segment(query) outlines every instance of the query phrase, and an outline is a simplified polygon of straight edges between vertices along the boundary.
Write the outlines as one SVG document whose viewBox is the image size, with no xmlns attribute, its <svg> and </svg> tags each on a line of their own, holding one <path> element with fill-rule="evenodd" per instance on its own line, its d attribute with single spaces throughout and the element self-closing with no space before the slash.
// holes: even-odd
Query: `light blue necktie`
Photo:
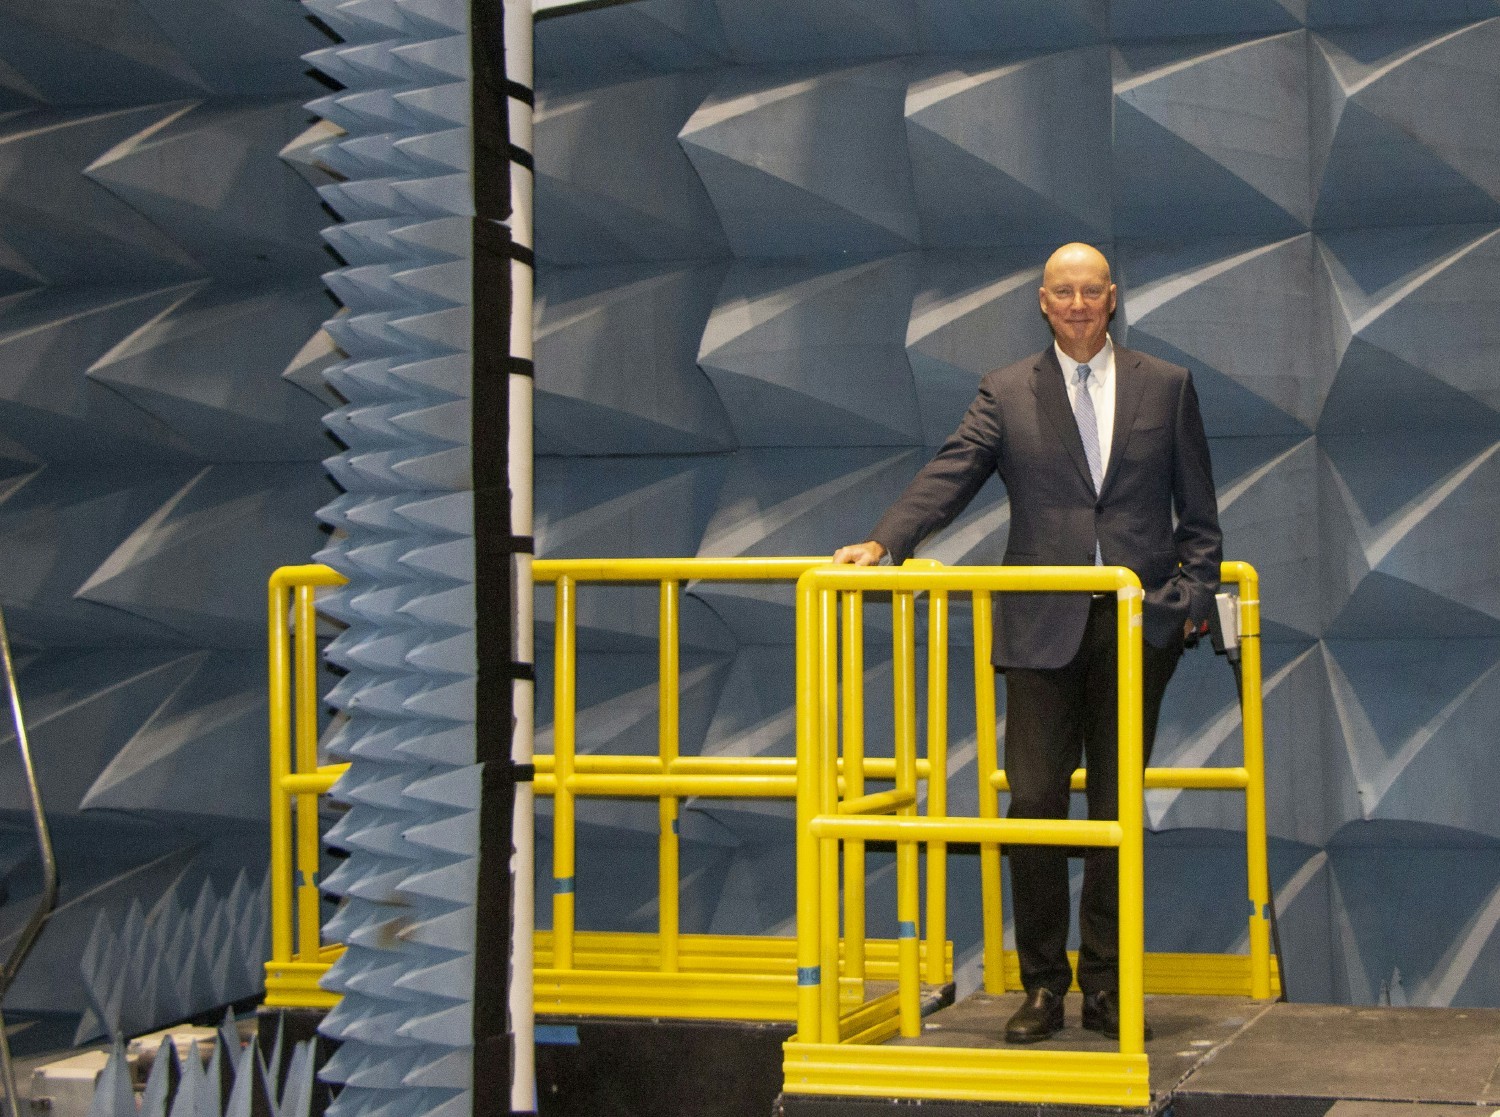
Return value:
<svg viewBox="0 0 1500 1117">
<path fill-rule="evenodd" d="M 1085 363 L 1077 366 L 1078 389 L 1075 406 L 1075 416 L 1096 493 L 1100 491 L 1102 480 L 1102 461 L 1096 412 L 1089 388 L 1090 367 Z"/>
<path fill-rule="evenodd" d="M 1100 492 L 1102 481 L 1102 460 L 1096 412 L 1089 388 L 1090 368 L 1087 364 L 1079 364 L 1077 368 L 1078 390 L 1076 394 L 1075 416 L 1095 490 L 1096 495 Z M 1102 565 L 1102 554 L 1100 546 L 1096 540 L 1095 565 Z"/>
</svg>

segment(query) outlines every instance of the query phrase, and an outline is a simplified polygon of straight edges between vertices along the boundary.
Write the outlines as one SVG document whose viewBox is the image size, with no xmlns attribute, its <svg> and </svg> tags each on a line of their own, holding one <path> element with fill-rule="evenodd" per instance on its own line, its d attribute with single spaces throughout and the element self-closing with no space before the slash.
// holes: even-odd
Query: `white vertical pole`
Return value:
<svg viewBox="0 0 1500 1117">
<path fill-rule="evenodd" d="M 514 1058 L 511 1105 L 515 1113 L 537 1112 L 533 1004 L 534 866 L 534 787 L 530 780 L 516 784 L 513 821 L 511 972 L 509 1013 L 513 1028 Z M 533 24 L 531 0 L 504 0 L 505 71 L 508 84 L 507 107 L 511 149 L 532 153 Z M 509 426 L 508 473 L 511 496 L 511 534 L 518 539 L 533 535 L 532 377 L 513 371 L 509 376 Z M 511 261 L 510 355 L 529 365 L 533 352 L 532 328 L 534 273 L 529 259 Z M 513 562 L 515 662 L 534 663 L 531 553 L 516 553 Z M 530 168 L 513 157 L 509 163 L 512 242 L 529 250 L 533 248 L 533 175 Z M 534 680 L 517 679 L 513 684 L 515 723 L 511 757 L 516 765 L 533 764 Z"/>
</svg>

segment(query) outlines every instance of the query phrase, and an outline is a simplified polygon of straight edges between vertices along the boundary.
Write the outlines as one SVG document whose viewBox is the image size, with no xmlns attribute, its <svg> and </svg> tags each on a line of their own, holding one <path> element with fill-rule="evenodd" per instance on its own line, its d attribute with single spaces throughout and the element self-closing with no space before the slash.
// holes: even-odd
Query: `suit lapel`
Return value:
<svg viewBox="0 0 1500 1117">
<path fill-rule="evenodd" d="M 1056 436 L 1065 448 L 1089 491 L 1093 492 L 1093 483 L 1076 420 L 1064 386 L 1062 370 L 1053 347 L 1048 346 L 1034 367 L 1033 384 L 1041 412 L 1053 428 Z"/>
<path fill-rule="evenodd" d="M 1144 389 L 1144 378 L 1140 372 L 1140 359 L 1138 355 L 1117 345 L 1115 349 L 1115 411 L 1110 454 L 1101 488 L 1107 492 L 1119 470 L 1125 446 L 1132 432 Z"/>
</svg>

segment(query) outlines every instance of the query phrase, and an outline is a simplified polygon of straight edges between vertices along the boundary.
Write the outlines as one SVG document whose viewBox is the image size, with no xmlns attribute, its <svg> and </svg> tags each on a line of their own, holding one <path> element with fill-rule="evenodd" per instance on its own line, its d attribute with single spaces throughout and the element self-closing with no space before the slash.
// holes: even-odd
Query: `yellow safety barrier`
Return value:
<svg viewBox="0 0 1500 1117">
<path fill-rule="evenodd" d="M 680 933 L 678 811 L 682 797 L 797 799 L 799 762 L 793 758 L 679 755 L 679 601 L 685 581 L 793 582 L 805 572 L 828 563 L 827 557 L 796 558 L 540 560 L 532 564 L 535 582 L 555 584 L 553 756 L 536 756 L 536 792 L 554 797 L 552 930 L 537 935 L 533 1002 L 538 1012 L 793 1021 L 797 1015 L 796 940 L 761 936 L 693 936 Z M 579 756 L 576 749 L 577 593 L 585 583 L 655 583 L 659 586 L 658 749 L 657 756 Z M 576 931 L 576 802 L 582 796 L 657 798 L 659 806 L 659 917 L 656 935 L 602 934 Z M 844 913 L 861 931 L 847 937 L 851 976 L 838 996 L 856 1032 L 872 1014 L 863 1008 L 863 978 L 888 982 L 896 977 L 897 955 L 919 957 L 937 982 L 947 981 L 952 969 L 951 947 L 937 931 L 945 925 L 941 912 L 929 911 L 930 937 L 922 943 L 865 942 L 862 887 L 847 893 Z M 914 731 L 891 758 L 859 759 L 855 768 L 836 777 L 862 792 L 866 780 L 894 780 L 897 791 L 876 793 L 869 799 L 914 811 L 916 783 L 929 775 L 931 760 L 917 761 Z M 915 882 L 915 863 L 901 871 Z M 830 899 L 837 916 L 838 892 Z"/>
<path fill-rule="evenodd" d="M 801 576 L 797 604 L 797 703 L 799 767 L 804 774 L 798 809 L 798 1031 L 785 1046 L 785 1090 L 795 1093 L 1057 1102 L 1059 1072 L 1066 1074 L 1067 1101 L 1141 1106 L 1149 1102 L 1143 1008 L 1141 700 L 1141 593 L 1136 576 L 1122 568 L 1008 568 L 945 570 L 816 569 Z M 1118 598 L 1118 683 L 1120 742 L 1118 820 L 1111 822 L 918 817 L 904 804 L 894 816 L 841 814 L 835 777 L 839 749 L 838 714 L 828 680 L 837 672 L 834 623 L 838 592 L 890 591 L 897 621 L 892 631 L 898 772 L 915 736 L 913 642 L 909 617 L 918 591 L 931 593 L 930 617 L 945 614 L 946 593 L 952 591 L 1115 591 Z M 1116 1054 L 1068 1053 L 1038 1058 L 1035 1052 L 991 1051 L 967 1075 L 957 1065 L 965 1056 L 951 1048 L 906 1051 L 843 1040 L 838 912 L 827 900 L 838 892 L 839 844 L 848 839 L 893 841 L 897 850 L 897 917 L 902 945 L 917 943 L 916 867 L 919 843 L 1008 842 L 1114 846 L 1119 850 L 1121 1050 Z M 873 1041 L 921 1034 L 917 951 L 899 951 L 896 1017 L 871 1033 Z M 928 645 L 929 677 L 944 673 L 933 661 L 946 659 L 946 640 Z M 844 747 L 862 751 L 863 741 L 846 737 Z M 848 707 L 862 706 L 862 695 L 853 695 Z"/>
<path fill-rule="evenodd" d="M 787 1092 L 1142 1107 L 1151 1102 L 1144 1042 L 1144 992 L 1223 993 L 1268 998 L 1276 985 L 1269 944 L 1257 582 L 1252 567 L 1226 562 L 1221 577 L 1240 586 L 1245 765 L 1219 770 L 1141 769 L 1141 589 L 1133 573 L 1120 567 L 970 568 L 948 570 L 820 568 L 799 579 L 797 609 L 798 764 L 805 777 L 798 792 L 798 1031 L 784 1048 Z M 872 839 L 897 843 L 900 945 L 915 944 L 917 844 L 927 844 L 930 880 L 944 875 L 942 852 L 948 842 L 977 842 L 981 850 L 986 991 L 1001 992 L 1017 978 L 1014 954 L 1002 955 L 998 852 L 1002 843 L 1112 846 L 1119 850 L 1121 1048 L 1115 1053 L 860 1046 L 849 1041 L 851 949 L 840 940 L 836 902 L 840 842 L 845 846 L 846 881 L 862 877 L 854 850 Z M 1118 601 L 1119 803 L 1115 822 L 1000 819 L 997 794 L 1007 786 L 997 764 L 993 671 L 989 664 L 991 592 L 1060 591 L 1114 592 Z M 946 706 L 946 597 L 951 590 L 972 592 L 980 817 L 948 817 L 939 797 L 947 728 L 929 704 L 928 757 L 932 772 L 926 818 L 916 818 L 907 796 L 865 796 L 835 775 L 858 770 L 863 749 L 859 654 L 863 639 L 858 596 L 867 591 L 890 592 L 895 612 L 893 655 L 898 779 L 915 730 L 912 632 L 908 617 L 916 593 L 929 595 L 928 680 L 939 705 Z M 1143 918 L 1143 788 L 1236 788 L 1246 793 L 1248 877 L 1252 906 L 1249 956 L 1145 955 Z M 921 1033 L 916 952 L 898 950 L 898 990 L 893 1017 L 865 1028 L 865 1044 Z M 837 691 L 837 599 L 843 594 L 843 691 Z M 929 919 L 944 909 L 929 893 Z M 846 722 L 839 736 L 839 693 Z M 1081 770 L 1072 779 L 1076 790 L 1085 786 Z"/>
<path fill-rule="evenodd" d="M 266 1006 L 284 1008 L 332 1008 L 341 998 L 318 987 L 321 977 L 343 951 L 342 944 L 322 944 L 318 878 L 321 850 L 317 798 L 328 790 L 348 765 L 318 766 L 318 711 L 315 588 L 344 584 L 346 578 L 322 564 L 282 567 L 270 577 L 268 593 L 268 633 L 269 665 L 271 958 L 266 964 Z"/>
<path fill-rule="evenodd" d="M 1265 797 L 1258 574 L 1248 563 L 1234 561 L 1221 564 L 1221 583 L 1238 587 L 1242 690 L 1243 766 L 1223 768 L 1147 768 L 1144 775 L 1145 789 L 1239 790 L 1245 794 L 1247 875 L 1250 906 L 1248 955 L 1163 955 L 1161 960 L 1190 959 L 1152 967 L 1147 992 L 1216 995 L 1240 995 L 1263 999 L 1279 994 L 1279 979 L 1270 951 L 1269 885 Z M 997 733 L 991 687 L 986 683 L 991 702 L 979 716 L 978 742 L 982 816 L 998 817 L 997 793 L 1009 790 L 1004 771 L 997 771 Z M 1019 964 L 1015 951 L 1000 953 L 1000 935 L 991 936 L 987 925 L 985 941 L 985 990 L 995 994 L 1020 987 Z M 981 846 L 983 917 L 1000 927 L 1003 900 L 1000 887 L 998 845 Z M 975 594 L 975 664 L 988 678 L 991 641 L 989 594 Z M 1086 789 L 1086 772 L 1081 768 L 1072 775 L 1072 791 Z"/>
<path fill-rule="evenodd" d="M 678 802 L 685 796 L 795 799 L 798 789 L 795 757 L 678 756 L 678 601 L 684 581 L 781 581 L 788 585 L 826 557 L 760 559 L 538 560 L 532 565 L 535 582 L 557 584 L 554 755 L 536 755 L 535 793 L 554 797 L 554 865 L 553 930 L 536 933 L 533 1001 L 537 1012 L 792 1021 L 796 1016 L 795 940 L 791 937 L 682 935 L 679 926 Z M 316 867 L 316 808 L 307 799 L 328 789 L 345 766 L 316 768 L 316 653 L 313 604 L 314 587 L 343 584 L 343 577 L 324 566 L 282 567 L 270 580 L 273 960 L 267 964 L 269 1006 L 329 1008 L 340 999 L 317 985 L 343 947 L 318 943 Z M 654 582 L 660 584 L 659 756 L 576 755 L 576 603 L 579 584 Z M 574 926 L 575 804 L 579 796 L 656 797 L 660 804 L 660 931 L 655 935 L 576 931 Z M 857 958 L 850 967 L 876 981 L 895 980 L 896 943 L 864 940 L 863 933 L 850 941 Z M 951 945 L 936 937 L 918 952 L 931 973 L 952 974 Z M 896 760 L 871 757 L 852 779 L 894 780 Z M 303 882 L 292 905 L 291 797 L 298 795 L 297 874 Z M 928 761 L 918 760 L 906 783 L 928 778 Z M 851 894 L 849 910 L 863 918 L 863 892 Z M 288 594 L 294 589 L 296 609 L 289 613 Z M 295 730 L 296 769 L 290 744 Z M 291 720 L 295 690 L 297 721 Z"/>
<path fill-rule="evenodd" d="M 1145 992 L 1275 996 L 1278 978 L 1270 954 L 1257 585 L 1255 571 L 1244 563 L 1224 563 L 1222 579 L 1240 588 L 1244 754 L 1243 766 L 1219 769 L 1140 769 L 1140 585 L 1124 568 L 954 568 L 920 560 L 898 570 L 837 567 L 815 558 L 538 560 L 533 578 L 555 586 L 554 755 L 536 757 L 536 792 L 554 797 L 552 930 L 536 933 L 535 1006 L 537 1012 L 797 1021 L 785 1055 L 790 1092 L 1141 1106 L 1149 1100 L 1142 1033 Z M 919 1033 L 925 988 L 952 980 L 952 951 L 946 937 L 946 851 L 952 841 L 979 844 L 986 989 L 995 993 L 1018 985 L 1016 955 L 1002 950 L 999 858 L 1002 843 L 1109 845 L 1120 850 L 1121 1040 L 1119 1052 L 972 1051 L 950 1047 L 876 1046 L 892 1037 Z M 1007 785 L 997 762 L 994 672 L 989 664 L 992 592 L 1103 589 L 1118 596 L 1121 746 L 1119 819 L 1109 822 L 1001 819 L 998 797 Z M 326 567 L 278 570 L 271 586 L 273 959 L 267 966 L 270 1004 L 328 1006 L 338 998 L 317 989 L 317 979 L 343 948 L 318 942 L 316 799 L 341 769 L 316 767 L 316 655 L 312 589 L 344 580 Z M 679 745 L 679 605 L 689 581 L 797 581 L 797 755 L 793 757 L 682 756 Z M 1246 797 L 1250 922 L 1248 955 L 1144 955 L 1142 915 L 1142 790 L 1160 787 L 1240 790 Z M 679 925 L 679 807 L 685 797 L 795 799 L 797 836 L 797 937 L 683 935 Z M 577 593 L 588 583 L 655 583 L 658 588 L 658 751 L 654 756 L 577 754 Z M 659 926 L 654 935 L 576 929 L 576 800 L 590 795 L 658 800 Z M 980 816 L 960 819 L 947 815 L 948 595 L 972 595 Z M 895 730 L 889 757 L 865 756 L 863 618 L 867 590 L 891 594 Z M 895 843 L 898 939 L 866 941 L 865 851 L 868 841 Z M 926 756 L 918 756 L 915 601 L 928 597 Z M 297 802 L 295 938 L 291 806 Z M 924 934 L 918 869 L 924 848 L 927 862 Z M 296 657 L 287 624 L 292 589 Z M 919 784 L 926 783 L 926 812 L 919 816 Z"/>
</svg>

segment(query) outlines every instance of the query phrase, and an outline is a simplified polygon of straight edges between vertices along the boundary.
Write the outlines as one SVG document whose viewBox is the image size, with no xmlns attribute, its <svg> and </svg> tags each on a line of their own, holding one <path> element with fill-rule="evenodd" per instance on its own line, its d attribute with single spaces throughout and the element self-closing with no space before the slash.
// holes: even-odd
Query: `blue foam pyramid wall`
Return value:
<svg viewBox="0 0 1500 1117">
<path fill-rule="evenodd" d="M 317 424 L 330 399 L 303 370 L 317 355 L 308 345 L 331 306 L 317 279 L 329 262 L 315 235 L 325 216 L 312 185 L 280 152 L 307 124 L 308 79 L 298 55 L 327 41 L 296 7 L 269 0 L 188 6 L 166 0 L 86 0 L 8 6 L 0 31 L 0 447 L 0 595 L 18 657 L 19 684 L 63 880 L 61 905 L 7 997 L 7 1012 L 58 1018 L 77 1040 L 152 1028 L 252 995 L 264 984 L 267 784 L 264 622 L 266 577 L 279 565 L 305 561 L 325 540 L 313 513 L 335 493 L 319 462 L 332 446 Z M 0 949 L 8 953 L 38 896 L 40 881 L 13 733 L 1 738 Z"/>
<path fill-rule="evenodd" d="M 476 659 L 470 409 L 473 190 L 469 178 L 469 14 L 465 5 L 419 0 L 383 5 L 310 1 L 307 8 L 326 20 L 343 41 L 309 55 L 309 61 L 344 87 L 309 106 L 324 120 L 296 145 L 305 161 L 330 175 L 318 191 L 341 220 L 326 236 L 345 264 L 323 277 L 344 311 L 325 325 L 339 352 L 320 372 L 345 403 L 327 416 L 326 427 L 344 448 L 325 463 L 344 492 L 319 513 L 333 534 L 317 556 L 350 580 L 327 598 L 323 610 L 344 625 L 325 654 L 345 674 L 327 697 L 343 718 L 327 749 L 350 766 L 331 794 L 345 809 L 326 840 L 348 856 L 323 885 L 339 903 L 323 934 L 348 946 L 324 983 L 343 997 L 319 1028 L 342 1045 L 322 1076 L 340 1088 L 330 1114 L 468 1113 L 473 1103 L 475 940 L 481 765 L 476 763 Z"/>
<path fill-rule="evenodd" d="M 554 256 L 540 237 L 542 289 L 588 292 L 588 300 L 541 306 L 538 392 L 564 392 L 604 458 L 559 439 L 540 441 L 537 547 L 543 556 L 819 554 L 859 538 L 963 412 L 982 372 L 1038 350 L 1049 340 L 1035 301 L 1041 262 L 1058 242 L 1083 238 L 1109 253 L 1121 291 L 1115 338 L 1193 369 L 1211 436 L 1227 551 L 1261 570 L 1273 869 L 1294 997 L 1362 1003 L 1492 1004 L 1499 853 L 1488 807 L 1500 785 L 1488 758 L 1500 577 L 1495 458 L 1500 449 L 1500 341 L 1488 308 L 1500 222 L 1496 151 L 1500 8 L 1491 0 L 1363 5 L 1333 0 L 1238 0 L 1210 5 L 1131 0 L 993 5 L 971 0 L 838 5 L 802 0 L 763 4 L 645 0 L 538 24 L 538 211 L 569 216 Z M 773 586 L 691 588 L 685 646 L 706 657 L 692 697 L 693 750 L 786 755 L 790 739 L 791 596 Z M 1236 846 L 1243 818 L 1230 796 L 1150 795 L 1148 938 L 1152 949 L 1243 949 Z M 775 804 L 690 803 L 683 816 L 684 858 L 704 858 L 682 899 L 692 930 L 755 932 L 788 926 L 787 819 Z M 655 612 L 649 599 L 583 593 L 580 647 L 600 679 L 579 710 L 592 749 L 606 749 L 611 726 L 644 749 Z M 1238 704 L 1224 665 L 1204 655 L 1187 658 L 1170 693 L 1157 750 L 1163 764 L 1232 763 L 1240 753 Z M 579 913 L 589 925 L 651 927 L 639 900 L 656 870 L 616 851 L 648 846 L 650 818 L 600 809 L 579 859 Z M 924 552 L 949 563 L 998 561 L 1009 518 L 997 483 Z M 719 275 L 707 313 L 699 296 L 649 302 L 655 353 L 642 353 L 643 317 L 600 313 L 619 304 L 645 308 L 639 284 L 674 267 Z M 954 798 L 974 795 L 972 696 L 953 691 Z M 668 381 L 692 388 L 701 455 L 685 465 L 681 406 L 631 388 Z M 963 985 L 977 983 L 978 906 L 956 903 L 952 928 Z M 685 248 L 663 235 L 629 257 L 623 190 L 640 213 L 631 230 L 701 228 Z M 867 651 L 871 688 L 889 673 L 879 625 Z M 632 167 L 632 182 L 600 197 L 599 168 Z M 625 113 L 646 87 L 672 91 L 671 101 Z M 978 868 L 958 862 L 950 895 L 966 896 Z M 681 355 L 696 333 L 695 369 Z"/>
</svg>

